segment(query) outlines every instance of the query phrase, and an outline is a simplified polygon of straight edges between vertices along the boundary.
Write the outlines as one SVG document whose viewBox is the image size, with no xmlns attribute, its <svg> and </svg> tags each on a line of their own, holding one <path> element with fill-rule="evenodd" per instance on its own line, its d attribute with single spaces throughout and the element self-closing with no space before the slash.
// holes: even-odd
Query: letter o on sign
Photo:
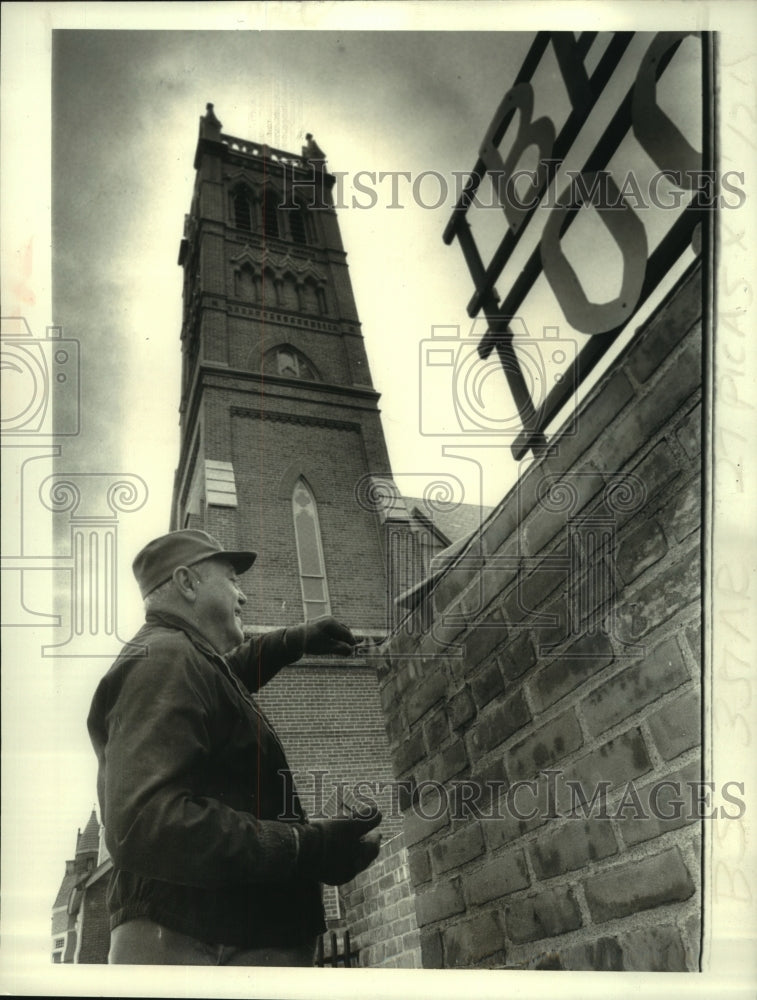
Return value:
<svg viewBox="0 0 757 1000">
<path fill-rule="evenodd" d="M 550 214 L 542 234 L 540 249 L 544 272 L 569 323 L 580 332 L 593 335 L 610 331 L 626 322 L 633 314 L 642 289 L 647 263 L 647 239 L 643 224 L 620 192 L 610 174 L 583 174 L 584 190 L 592 190 L 598 179 L 603 179 L 607 186 L 607 204 L 600 203 L 595 209 L 623 255 L 623 274 L 620 294 L 611 302 L 599 304 L 591 302 L 586 296 L 576 273 L 562 251 L 561 238 L 570 220 L 569 213 L 580 208 L 584 198 L 574 202 L 570 184 L 564 191 Z"/>
</svg>

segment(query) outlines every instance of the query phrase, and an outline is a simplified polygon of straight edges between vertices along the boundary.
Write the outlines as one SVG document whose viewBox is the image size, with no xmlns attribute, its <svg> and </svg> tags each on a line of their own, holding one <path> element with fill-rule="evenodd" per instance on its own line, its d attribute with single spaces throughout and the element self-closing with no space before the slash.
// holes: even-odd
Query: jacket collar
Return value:
<svg viewBox="0 0 757 1000">
<path fill-rule="evenodd" d="M 179 615 L 170 612 L 153 610 L 147 612 L 145 620 L 147 625 L 158 625 L 169 628 L 183 631 L 195 646 L 211 657 L 223 660 L 222 656 L 218 652 L 192 623 Z"/>
</svg>

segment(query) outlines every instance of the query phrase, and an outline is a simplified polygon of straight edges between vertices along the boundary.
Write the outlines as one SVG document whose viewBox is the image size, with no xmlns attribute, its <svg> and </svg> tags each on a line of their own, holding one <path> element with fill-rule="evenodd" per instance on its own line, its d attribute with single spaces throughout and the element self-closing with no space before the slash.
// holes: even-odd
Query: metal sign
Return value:
<svg viewBox="0 0 757 1000">
<path fill-rule="evenodd" d="M 497 352 L 523 427 L 511 448 L 516 459 L 545 450 L 545 430 L 683 254 L 693 246 L 697 256 L 715 204 L 711 146 L 712 118 L 711 37 L 705 33 L 691 36 L 701 49 L 696 112 L 701 116 L 702 153 L 698 152 L 668 111 L 670 86 L 661 100 L 664 74 L 689 33 L 661 33 L 650 36 L 622 32 L 609 35 L 541 32 L 537 35 L 510 90 L 504 96 L 483 139 L 475 165 L 444 232 L 445 243 L 459 242 L 476 290 L 467 308 L 470 316 L 484 315 L 488 328 L 477 348 L 482 360 Z M 545 277 L 560 313 L 543 319 L 552 324 L 556 319 L 589 339 L 543 398 L 533 398 L 513 345 L 513 327 L 527 297 L 540 277 Z M 620 286 L 607 301 L 592 301 L 563 246 L 568 229 L 588 208 L 594 209 L 623 259 Z M 496 205 L 504 212 L 506 230 L 487 264 L 472 227 L 482 181 L 489 177 Z M 654 169 L 642 192 L 635 173 L 618 170 L 618 151 L 631 136 L 639 155 Z M 554 103 L 559 82 L 569 105 L 558 130 L 559 114 L 535 115 L 535 106 Z M 538 243 L 511 275 L 506 269 L 525 234 L 537 235 Z M 539 152 L 535 170 L 518 169 L 534 146 Z M 494 286 L 499 279 L 509 288 L 501 301 Z M 592 51 L 603 51 L 592 71 L 587 71 Z M 566 171 L 566 160 L 578 155 L 580 168 Z M 655 213 L 656 242 L 651 241 L 649 213 Z M 551 76 L 543 71 L 547 59 L 560 69 Z M 676 194 L 672 202 L 662 202 L 662 190 Z M 587 147 L 587 136 L 599 136 Z"/>
</svg>

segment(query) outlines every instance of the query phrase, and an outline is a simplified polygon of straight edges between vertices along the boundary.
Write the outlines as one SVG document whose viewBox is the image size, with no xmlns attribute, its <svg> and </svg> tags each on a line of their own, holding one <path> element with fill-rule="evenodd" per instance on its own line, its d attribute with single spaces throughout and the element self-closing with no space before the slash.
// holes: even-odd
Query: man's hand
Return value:
<svg viewBox="0 0 757 1000">
<path fill-rule="evenodd" d="M 361 642 L 353 636 L 351 630 L 331 616 L 324 616 L 293 627 L 286 628 L 285 641 L 287 649 L 296 659 L 305 654 L 320 654 L 351 655 L 355 646 Z"/>
<path fill-rule="evenodd" d="M 378 857 L 381 835 L 375 828 L 382 821 L 381 813 L 377 810 L 366 818 L 353 813 L 353 818 L 342 818 L 312 822 L 299 827 L 300 843 L 297 867 L 299 874 L 330 885 L 340 885 L 349 881 L 371 864 Z"/>
</svg>

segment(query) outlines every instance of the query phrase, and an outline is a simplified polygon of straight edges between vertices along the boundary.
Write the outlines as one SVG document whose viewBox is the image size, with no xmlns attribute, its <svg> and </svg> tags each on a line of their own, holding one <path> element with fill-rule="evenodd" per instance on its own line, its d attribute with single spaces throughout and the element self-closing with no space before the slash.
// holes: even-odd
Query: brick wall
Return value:
<svg viewBox="0 0 757 1000">
<path fill-rule="evenodd" d="M 433 625 L 425 632 L 421 624 L 430 609 L 419 607 L 387 643 L 379 678 L 396 776 L 416 782 L 416 802 L 404 815 L 404 837 L 417 904 L 424 967 L 547 967 L 575 969 L 695 970 L 699 962 L 701 823 L 676 805 L 676 786 L 657 787 L 661 779 L 677 783 L 684 801 L 700 776 L 700 653 L 701 278 L 691 272 L 614 368 L 590 393 L 570 433 L 560 433 L 546 457 L 532 464 L 484 525 L 481 534 L 431 594 Z M 588 800 L 573 819 L 570 780 Z M 590 798 L 598 788 L 606 793 L 606 816 Z"/>
<path fill-rule="evenodd" d="M 402 835 L 398 834 L 383 844 L 378 861 L 342 889 L 345 908 L 348 915 L 351 940 L 360 952 L 359 962 L 362 967 L 407 968 L 421 968 L 420 938 L 415 910 L 415 901 L 409 881 L 407 867 L 407 854 Z"/>
<path fill-rule="evenodd" d="M 309 814 L 324 813 L 331 816 L 338 783 L 344 782 L 347 790 L 344 797 L 348 804 L 354 804 L 358 795 L 377 804 L 385 817 L 381 828 L 385 839 L 393 837 L 401 828 L 401 818 L 391 802 L 393 773 L 374 669 L 347 660 L 328 662 L 325 657 L 309 661 L 303 660 L 284 669 L 258 693 L 258 701 L 275 726 L 286 752 L 304 807 Z M 374 791 L 374 782 L 384 783 L 386 787 Z M 369 783 L 358 788 L 360 781 Z"/>
</svg>

